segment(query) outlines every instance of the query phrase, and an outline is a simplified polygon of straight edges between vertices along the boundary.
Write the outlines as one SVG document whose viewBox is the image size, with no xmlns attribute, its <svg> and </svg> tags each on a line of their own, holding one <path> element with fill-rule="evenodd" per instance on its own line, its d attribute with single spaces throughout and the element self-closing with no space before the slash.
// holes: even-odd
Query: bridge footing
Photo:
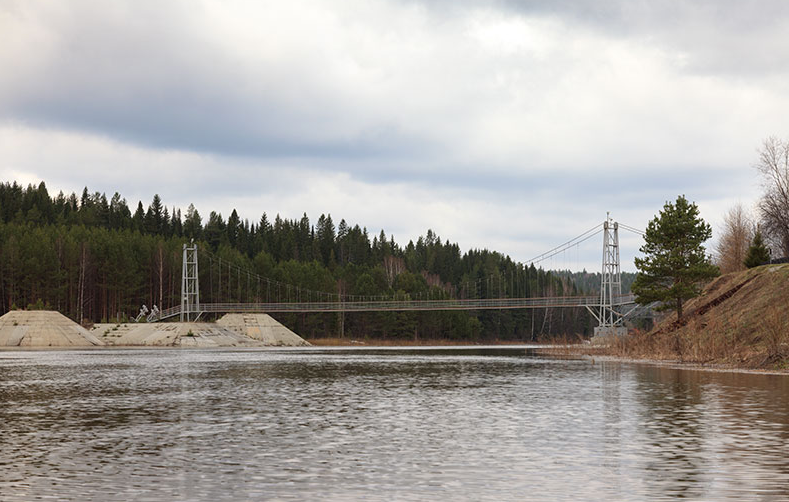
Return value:
<svg viewBox="0 0 789 502">
<path fill-rule="evenodd" d="M 595 327 L 593 336 L 591 339 L 591 343 L 597 345 L 606 345 L 612 343 L 617 339 L 625 337 L 628 332 L 628 328 L 621 326 L 615 326 L 613 327 Z"/>
</svg>

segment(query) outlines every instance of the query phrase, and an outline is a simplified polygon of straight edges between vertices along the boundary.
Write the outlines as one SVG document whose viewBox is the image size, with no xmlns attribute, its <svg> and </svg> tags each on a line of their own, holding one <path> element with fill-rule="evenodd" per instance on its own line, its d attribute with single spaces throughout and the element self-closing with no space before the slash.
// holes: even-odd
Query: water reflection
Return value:
<svg viewBox="0 0 789 502">
<path fill-rule="evenodd" d="M 212 351 L 123 350 L 0 353 L 0 499 L 23 500 L 39 497 L 105 500 L 241 499 L 320 500 L 666 500 L 680 498 L 711 500 L 789 500 L 789 378 L 781 376 L 711 373 L 632 365 L 544 359 L 522 349 L 491 349 Z"/>
<path fill-rule="evenodd" d="M 647 490 L 677 498 L 700 498 L 706 491 L 705 473 L 711 472 L 706 462 L 710 452 L 705 450 L 710 443 L 709 433 L 701 421 L 706 410 L 702 401 L 702 391 L 697 382 L 687 380 L 694 379 L 698 372 L 683 372 L 658 368 L 647 368 L 637 375 L 636 397 L 641 405 L 638 410 L 638 422 L 646 437 L 644 468 L 651 474 L 644 479 Z"/>
<path fill-rule="evenodd" d="M 786 430 L 789 419 L 787 378 L 778 376 L 702 372 L 650 367 L 643 367 L 637 374 L 637 394 L 641 407 L 638 412 L 648 443 L 644 451 L 648 454 L 645 469 L 651 473 L 644 479 L 648 490 L 679 498 L 705 498 L 708 493 L 721 492 L 720 497 L 733 499 L 754 498 L 761 500 L 785 500 L 789 498 L 788 462 L 785 454 Z M 766 420 L 754 420 L 754 415 L 770 418 Z"/>
</svg>

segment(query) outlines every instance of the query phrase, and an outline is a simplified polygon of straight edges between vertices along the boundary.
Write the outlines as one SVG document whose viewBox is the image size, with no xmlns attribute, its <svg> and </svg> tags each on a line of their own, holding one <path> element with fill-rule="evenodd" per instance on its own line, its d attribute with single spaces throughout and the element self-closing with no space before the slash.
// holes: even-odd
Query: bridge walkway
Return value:
<svg viewBox="0 0 789 502">
<path fill-rule="evenodd" d="M 304 312 L 308 313 L 406 311 L 494 310 L 513 309 L 562 308 L 600 308 L 600 295 L 590 296 L 529 298 L 461 299 L 435 300 L 390 300 L 335 302 L 267 303 L 202 303 L 189 313 L 263 313 Z M 161 311 L 156 321 L 182 314 L 182 309 L 179 305 Z M 621 295 L 614 299 L 614 306 L 634 304 L 634 295 Z"/>
</svg>

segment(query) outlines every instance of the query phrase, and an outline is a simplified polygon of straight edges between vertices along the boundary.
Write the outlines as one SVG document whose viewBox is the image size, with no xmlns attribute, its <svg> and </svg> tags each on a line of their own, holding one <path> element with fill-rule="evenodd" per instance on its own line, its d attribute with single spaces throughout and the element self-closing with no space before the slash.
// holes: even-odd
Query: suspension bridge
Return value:
<svg viewBox="0 0 789 502">
<path fill-rule="evenodd" d="M 183 248 L 181 304 L 160 311 L 155 305 L 150 313 L 144 305 L 138 320 L 145 315 L 150 323 L 178 316 L 182 322 L 198 320 L 203 314 L 226 313 L 302 313 L 414 311 L 487 310 L 565 308 L 585 308 L 593 315 L 599 325 L 595 329 L 595 335 L 622 334 L 624 320 L 643 309 L 639 309 L 632 294 L 622 294 L 619 243 L 619 228 L 641 235 L 643 231 L 614 221 L 608 216 L 605 221 L 580 235 L 530 260 L 532 264 L 546 260 L 602 233 L 603 237 L 602 271 L 600 293 L 592 296 L 569 296 L 514 298 L 510 297 L 449 299 L 425 299 L 365 297 L 318 292 L 310 292 L 308 302 L 298 298 L 294 302 L 288 294 L 286 301 L 269 301 L 206 303 L 200 301 L 198 250 L 196 243 L 184 244 Z M 283 286 L 301 291 L 295 286 L 277 283 L 277 287 Z M 261 278 L 269 285 L 277 282 L 267 278 Z M 250 271 L 244 271 L 249 277 Z"/>
</svg>

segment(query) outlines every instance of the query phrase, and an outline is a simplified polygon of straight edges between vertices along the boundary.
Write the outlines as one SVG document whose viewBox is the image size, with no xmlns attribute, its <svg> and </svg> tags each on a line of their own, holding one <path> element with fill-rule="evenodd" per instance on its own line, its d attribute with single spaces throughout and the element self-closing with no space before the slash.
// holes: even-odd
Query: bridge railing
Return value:
<svg viewBox="0 0 789 502">
<path fill-rule="evenodd" d="M 157 319 L 161 319 L 174 316 L 180 314 L 181 310 L 181 305 L 176 305 L 178 306 L 168 308 L 161 311 Z"/>
<path fill-rule="evenodd" d="M 549 308 L 599 307 L 600 298 L 596 295 L 591 296 L 528 298 L 462 299 L 434 300 L 391 300 L 336 302 L 251 303 L 201 303 L 198 311 L 204 313 L 264 313 L 303 312 L 364 312 L 387 311 L 427 311 L 523 309 Z M 162 311 L 158 319 L 163 319 L 181 314 L 181 305 Z M 625 305 L 634 303 L 634 295 L 622 295 L 614 298 L 614 305 Z"/>
</svg>

